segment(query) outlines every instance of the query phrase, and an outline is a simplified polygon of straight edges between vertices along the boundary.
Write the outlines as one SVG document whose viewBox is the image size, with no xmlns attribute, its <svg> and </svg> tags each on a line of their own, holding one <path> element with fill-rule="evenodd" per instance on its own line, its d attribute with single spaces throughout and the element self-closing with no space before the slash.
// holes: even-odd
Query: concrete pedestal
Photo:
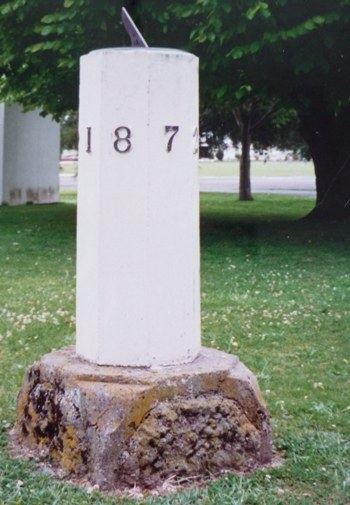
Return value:
<svg viewBox="0 0 350 505">
<path fill-rule="evenodd" d="M 215 475 L 226 470 L 248 471 L 270 462 L 272 457 L 271 438 L 268 414 L 253 374 L 235 357 L 206 347 L 192 363 L 175 366 L 148 368 L 98 366 L 77 357 L 72 347 L 46 355 L 29 369 L 19 396 L 17 420 L 14 432 L 16 441 L 39 454 L 49 456 L 72 474 L 85 475 L 92 483 L 109 490 L 132 487 L 151 488 L 174 476 L 179 478 Z"/>
</svg>

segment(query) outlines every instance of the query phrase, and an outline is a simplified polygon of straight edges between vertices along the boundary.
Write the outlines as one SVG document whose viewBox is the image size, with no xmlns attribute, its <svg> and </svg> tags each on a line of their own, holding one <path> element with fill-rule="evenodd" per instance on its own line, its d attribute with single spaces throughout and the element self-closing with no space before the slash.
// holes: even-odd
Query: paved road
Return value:
<svg viewBox="0 0 350 505">
<path fill-rule="evenodd" d="M 251 177 L 252 193 L 284 194 L 315 197 L 315 189 L 315 178 L 308 176 L 300 176 L 290 177 Z M 238 192 L 239 177 L 211 177 L 200 177 L 199 185 L 201 192 L 217 192 L 234 193 Z M 66 175 L 60 175 L 60 185 L 61 189 L 69 190 L 73 190 L 77 189 L 77 177 Z"/>
<path fill-rule="evenodd" d="M 77 188 L 77 177 L 69 175 L 64 174 L 60 174 L 59 176 L 60 188 L 62 190 L 76 190 Z"/>
</svg>

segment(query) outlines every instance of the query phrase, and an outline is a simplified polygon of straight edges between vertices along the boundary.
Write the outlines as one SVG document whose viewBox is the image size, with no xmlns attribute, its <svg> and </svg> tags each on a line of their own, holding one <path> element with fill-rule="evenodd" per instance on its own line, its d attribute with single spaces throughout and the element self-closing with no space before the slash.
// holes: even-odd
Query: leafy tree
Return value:
<svg viewBox="0 0 350 505">
<path fill-rule="evenodd" d="M 250 173 L 250 150 L 252 142 L 252 136 L 257 128 L 258 128 L 275 112 L 276 102 L 270 102 L 267 106 L 263 103 L 256 103 L 255 100 L 247 100 L 239 106 L 233 107 L 232 111 L 241 134 L 242 151 L 240 161 L 239 195 L 239 200 L 243 201 L 252 200 Z"/>
<path fill-rule="evenodd" d="M 228 0 L 197 0 L 190 3 L 185 0 L 172 1 L 166 10 L 159 9 L 159 2 L 152 0 L 152 9 L 147 13 L 149 2 L 140 4 L 139 8 L 144 14 L 143 18 L 154 20 L 144 25 L 148 39 L 155 42 L 160 38 L 159 26 L 163 26 L 166 36 L 175 42 L 184 44 L 185 48 L 197 54 L 201 61 L 201 93 L 202 115 L 206 114 L 205 128 L 208 132 L 208 115 L 211 120 L 212 130 L 221 140 L 225 134 L 237 140 L 237 126 L 240 133 L 239 138 L 242 144 L 242 155 L 240 161 L 240 179 L 239 196 L 240 200 L 252 200 L 250 180 L 250 162 L 249 153 L 252 140 L 262 140 L 268 136 L 270 143 L 283 143 L 287 138 L 288 130 L 295 135 L 295 124 L 300 124 L 295 115 L 294 102 L 288 96 L 280 93 L 278 82 L 279 76 L 275 68 L 266 76 L 265 63 L 261 56 L 262 46 L 256 35 L 267 30 L 271 15 L 268 3 L 257 0 L 242 0 L 235 2 Z M 181 24 L 181 43 L 178 39 L 179 24 Z"/>
<path fill-rule="evenodd" d="M 77 112 L 72 112 L 67 114 L 63 118 L 60 123 L 61 141 L 61 149 L 65 149 L 72 150 L 70 149 L 78 150 L 78 116 Z"/>
<path fill-rule="evenodd" d="M 18 101 L 27 109 L 38 107 L 58 119 L 69 110 L 76 110 L 78 105 L 79 75 L 79 60 L 80 56 L 94 49 L 128 44 L 128 38 L 120 22 L 120 11 L 122 3 L 117 0 L 33 0 L 0 0 L 0 98 L 9 101 Z M 123 5 L 132 7 L 133 1 L 124 1 Z"/>
<path fill-rule="evenodd" d="M 280 105 L 295 108 L 298 115 L 301 135 L 308 144 L 315 166 L 317 193 L 316 207 L 312 215 L 319 218 L 350 218 L 350 160 L 349 143 L 350 109 L 349 97 L 350 81 L 350 33 L 348 28 L 350 17 L 350 0 L 307 0 L 278 0 L 270 1 L 244 0 L 233 2 L 226 0 L 197 0 L 186 6 L 180 1 L 174 8 L 184 16 L 196 16 L 196 21 L 192 36 L 193 42 L 210 47 L 206 61 L 207 69 L 215 73 L 215 67 L 222 67 L 216 88 L 221 95 L 232 94 L 227 87 L 231 69 L 243 68 L 243 76 L 247 84 L 261 94 L 278 99 Z M 238 79 L 238 87 L 243 84 Z"/>
<path fill-rule="evenodd" d="M 128 0 L 125 5 L 137 21 L 150 44 L 157 46 L 174 46 L 195 52 L 201 59 L 202 102 L 205 107 L 215 103 L 221 109 L 225 106 L 245 107 L 246 98 L 237 95 L 244 85 L 252 90 L 251 94 L 260 108 L 267 110 L 269 103 L 276 101 L 276 108 L 293 108 L 297 111 L 301 134 L 308 144 L 315 166 L 317 190 L 317 204 L 313 215 L 319 217 L 350 218 L 350 161 L 348 135 L 350 123 L 350 33 L 348 29 L 350 17 L 350 0 L 235 0 L 175 0 L 166 4 L 158 0 Z M 77 106 L 79 56 L 93 49 L 109 46 L 128 45 L 128 40 L 120 21 L 120 2 L 116 0 L 18 0 L 0 0 L 0 97 L 19 101 L 28 107 L 39 106 L 58 117 Z"/>
</svg>

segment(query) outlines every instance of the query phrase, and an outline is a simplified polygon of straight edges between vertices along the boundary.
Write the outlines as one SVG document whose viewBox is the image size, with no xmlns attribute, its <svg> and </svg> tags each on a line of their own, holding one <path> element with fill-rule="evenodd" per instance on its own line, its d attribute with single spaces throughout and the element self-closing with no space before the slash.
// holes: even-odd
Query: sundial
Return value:
<svg viewBox="0 0 350 505">
<path fill-rule="evenodd" d="M 78 207 L 77 328 L 77 352 L 85 358 L 100 364 L 131 366 L 151 366 L 189 362 L 195 358 L 200 349 L 199 234 L 198 195 L 198 57 L 180 50 L 157 48 L 147 51 L 147 44 L 127 11 L 122 8 L 122 19 L 131 40 L 132 48 L 115 48 L 93 51 L 81 58 L 80 107 L 80 142 Z"/>
<path fill-rule="evenodd" d="M 79 177 L 78 184 L 76 346 L 49 353 L 30 368 L 19 396 L 15 432 L 19 442 L 50 456 L 67 471 L 85 476 L 100 489 L 115 490 L 138 486 L 142 489 L 154 488 L 169 479 L 215 475 L 233 469 L 243 472 L 271 461 L 271 438 L 268 414 L 253 374 L 234 356 L 201 346 L 199 260 L 198 117 L 198 57 L 175 49 L 150 49 L 124 8 L 123 21 L 131 38 L 132 48 L 107 48 L 94 51 L 81 57 L 79 125 Z"/>
</svg>

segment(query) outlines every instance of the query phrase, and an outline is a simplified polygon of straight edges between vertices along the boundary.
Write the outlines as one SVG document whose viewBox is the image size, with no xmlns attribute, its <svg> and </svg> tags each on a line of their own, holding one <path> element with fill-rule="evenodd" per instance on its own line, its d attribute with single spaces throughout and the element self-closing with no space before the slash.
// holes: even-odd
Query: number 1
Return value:
<svg viewBox="0 0 350 505">
<path fill-rule="evenodd" d="M 87 147 L 86 151 L 87 153 L 91 153 L 91 132 L 92 128 L 91 127 L 87 127 Z"/>
</svg>

